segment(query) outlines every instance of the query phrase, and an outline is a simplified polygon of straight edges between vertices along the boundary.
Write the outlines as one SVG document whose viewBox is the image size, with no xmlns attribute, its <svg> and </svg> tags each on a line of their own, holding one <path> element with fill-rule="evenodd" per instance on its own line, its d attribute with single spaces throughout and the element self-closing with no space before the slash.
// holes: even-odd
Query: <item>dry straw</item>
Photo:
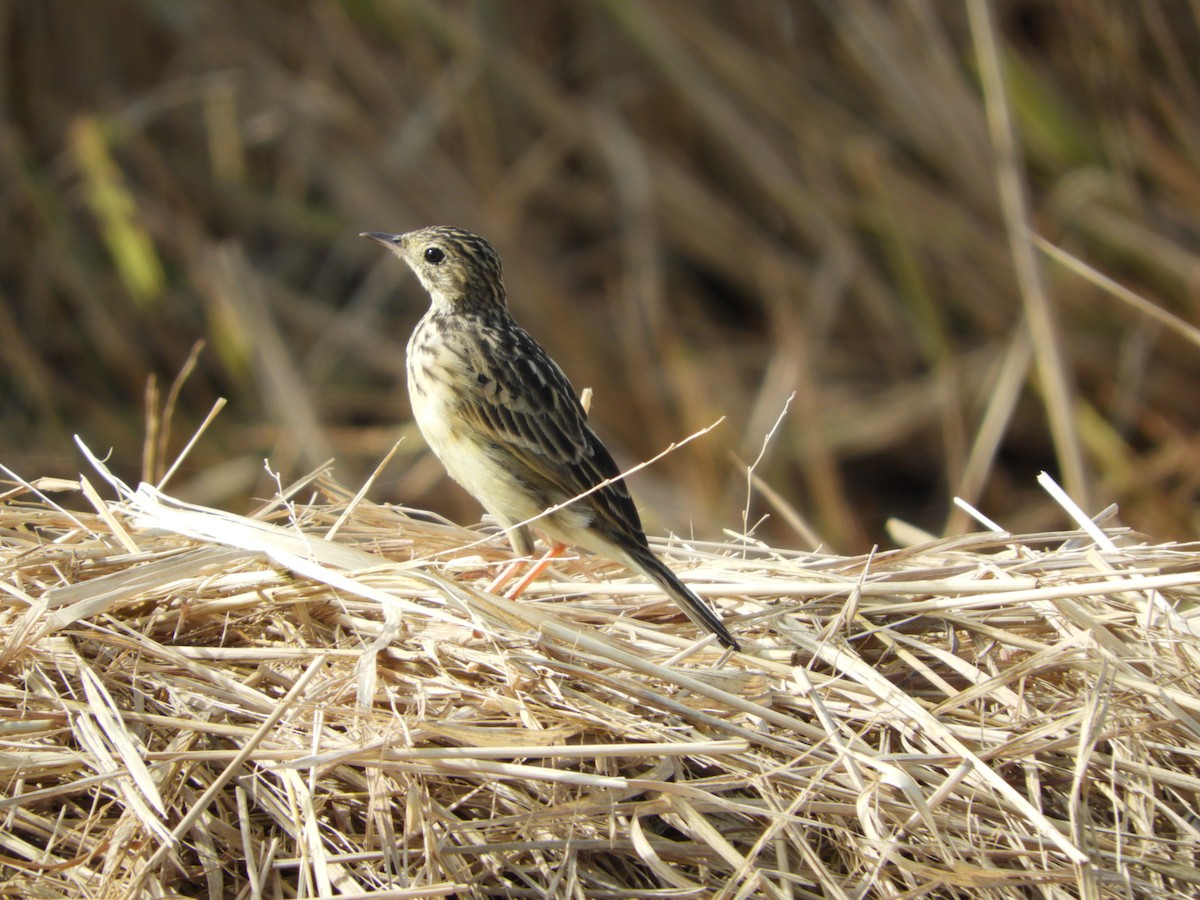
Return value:
<svg viewBox="0 0 1200 900">
<path fill-rule="evenodd" d="M 186 505 L 148 486 L 129 490 L 96 463 L 116 497 L 107 501 L 87 481 L 14 483 L 2 507 L 0 850 L 3 896 L 418 897 L 444 896 L 571 897 L 1188 897 L 1200 890 L 1195 860 L 1200 836 L 1200 655 L 1194 614 L 1200 593 L 1200 547 L 1151 543 L 1115 527 L 1036 535 L 974 534 L 853 558 L 791 553 L 748 542 L 661 545 L 688 583 L 720 605 L 748 650 L 727 656 L 655 590 L 596 558 L 564 560 L 515 603 L 481 590 L 509 556 L 501 540 L 408 510 L 372 505 L 316 472 L 247 517 Z M 80 491 L 95 512 L 67 512 L 51 495 Z"/>
</svg>

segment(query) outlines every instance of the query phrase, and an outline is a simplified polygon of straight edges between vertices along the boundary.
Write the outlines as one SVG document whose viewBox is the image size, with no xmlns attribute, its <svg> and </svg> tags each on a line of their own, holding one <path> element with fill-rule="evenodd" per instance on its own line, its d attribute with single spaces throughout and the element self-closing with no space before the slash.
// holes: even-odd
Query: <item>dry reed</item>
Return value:
<svg viewBox="0 0 1200 900">
<path fill-rule="evenodd" d="M 11 0 L 0 7 L 0 417 L 0 458 L 26 472 L 72 478 L 71 434 L 119 449 L 110 464 L 124 478 L 157 481 L 156 465 L 176 444 L 139 457 L 147 379 L 169 384 L 199 338 L 208 344 L 177 403 L 176 429 L 190 435 L 220 395 L 231 405 L 171 484 L 176 495 L 223 508 L 269 491 L 260 462 L 266 456 L 291 480 L 333 455 L 342 483 L 360 484 L 407 415 L 400 348 L 428 299 L 403 269 L 354 235 L 454 223 L 487 235 L 503 256 L 514 311 L 582 387 L 596 388 L 595 422 L 618 459 L 637 460 L 722 415 L 728 420 L 703 453 L 675 454 L 638 487 L 664 526 L 734 522 L 742 506 L 741 473 L 722 465 L 728 454 L 751 459 L 789 394 L 797 399 L 758 473 L 807 518 L 826 547 L 847 553 L 869 549 L 892 514 L 944 535 L 974 527 L 950 502 L 960 495 L 1024 533 L 1055 527 L 1059 510 L 1031 485 L 1037 470 L 1053 468 L 1079 501 L 1120 502 L 1124 522 L 1160 537 L 1200 536 L 1200 406 L 1194 402 L 1200 318 L 1200 177 L 1200 6 L 1183 2 L 834 2 L 383 0 L 250 4 L 236 0 Z M 374 496 L 465 518 L 473 507 L 451 491 L 415 440 Z M 777 515 L 758 534 L 774 544 L 795 544 L 796 536 Z"/>
<path fill-rule="evenodd" d="M 1200 545 L 1156 544 L 1118 527 L 1032 535 L 972 534 L 854 558 L 776 550 L 753 541 L 661 544 L 689 584 L 723 607 L 748 652 L 725 656 L 657 592 L 598 559 L 565 559 L 516 602 L 481 589 L 509 555 L 495 535 L 353 496 L 321 470 L 283 490 L 248 518 L 185 504 L 146 485 L 132 491 L 96 464 L 117 495 L 106 501 L 87 479 L 12 484 L 0 509 L 0 704 L 1 708 L 0 896 L 477 897 L 1088 897 L 1193 896 L 1200 886 L 1195 860 L 1200 832 L 1200 649 L 1194 615 L 1200 594 Z M 94 511 L 72 513 L 51 499 L 58 492 L 81 492 Z"/>
</svg>

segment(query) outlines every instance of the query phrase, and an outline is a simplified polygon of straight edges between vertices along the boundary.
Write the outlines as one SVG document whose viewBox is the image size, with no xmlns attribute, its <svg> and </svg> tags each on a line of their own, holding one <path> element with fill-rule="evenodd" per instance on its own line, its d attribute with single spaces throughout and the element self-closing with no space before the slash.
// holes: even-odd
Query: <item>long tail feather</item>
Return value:
<svg viewBox="0 0 1200 900">
<path fill-rule="evenodd" d="M 676 602 L 697 626 L 716 635 L 720 643 L 730 649 L 737 651 L 741 649 L 738 642 L 712 609 L 683 583 L 667 565 L 648 549 L 631 556 L 631 561 L 641 571 L 661 586 L 666 593 Z"/>
</svg>

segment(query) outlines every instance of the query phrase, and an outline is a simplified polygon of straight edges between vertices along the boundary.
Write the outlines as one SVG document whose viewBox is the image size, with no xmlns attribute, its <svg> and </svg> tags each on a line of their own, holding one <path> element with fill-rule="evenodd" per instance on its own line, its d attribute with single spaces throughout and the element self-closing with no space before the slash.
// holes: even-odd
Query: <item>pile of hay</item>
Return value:
<svg viewBox="0 0 1200 900">
<path fill-rule="evenodd" d="M 976 534 L 853 559 L 778 551 L 752 543 L 661 545 L 685 580 L 721 607 L 747 652 L 725 655 L 658 592 L 601 559 L 564 559 L 515 602 L 482 590 L 510 557 L 502 539 L 399 508 L 374 506 L 318 474 L 286 490 L 250 518 L 188 506 L 146 487 L 104 500 L 88 482 L 12 484 L 2 515 L 0 867 L 4 896 L 421 897 L 452 895 L 524 897 L 1191 896 L 1200 890 L 1200 652 L 1194 616 L 1200 592 L 1200 546 L 1150 543 L 1118 529 L 1032 535 Z M 53 491 L 82 490 L 96 512 L 67 512 Z"/>
</svg>

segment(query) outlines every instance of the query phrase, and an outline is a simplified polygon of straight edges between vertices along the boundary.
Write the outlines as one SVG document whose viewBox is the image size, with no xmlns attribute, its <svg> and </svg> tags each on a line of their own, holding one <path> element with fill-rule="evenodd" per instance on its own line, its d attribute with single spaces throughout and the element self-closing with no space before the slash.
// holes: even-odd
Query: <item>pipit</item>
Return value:
<svg viewBox="0 0 1200 900">
<path fill-rule="evenodd" d="M 465 230 L 449 227 L 431 227 L 403 234 L 363 233 L 392 251 L 412 269 L 431 296 L 431 306 L 414 330 L 407 347 L 407 378 L 412 410 L 422 434 L 451 477 L 477 499 L 505 530 L 518 556 L 529 556 L 533 548 L 528 521 L 555 543 L 555 552 L 571 544 L 620 562 L 655 581 L 697 625 L 714 633 L 726 648 L 740 649 L 737 641 L 714 612 L 650 550 L 635 504 L 610 453 L 588 424 L 586 413 L 565 373 L 509 313 L 498 254 L 486 240 Z"/>
</svg>

